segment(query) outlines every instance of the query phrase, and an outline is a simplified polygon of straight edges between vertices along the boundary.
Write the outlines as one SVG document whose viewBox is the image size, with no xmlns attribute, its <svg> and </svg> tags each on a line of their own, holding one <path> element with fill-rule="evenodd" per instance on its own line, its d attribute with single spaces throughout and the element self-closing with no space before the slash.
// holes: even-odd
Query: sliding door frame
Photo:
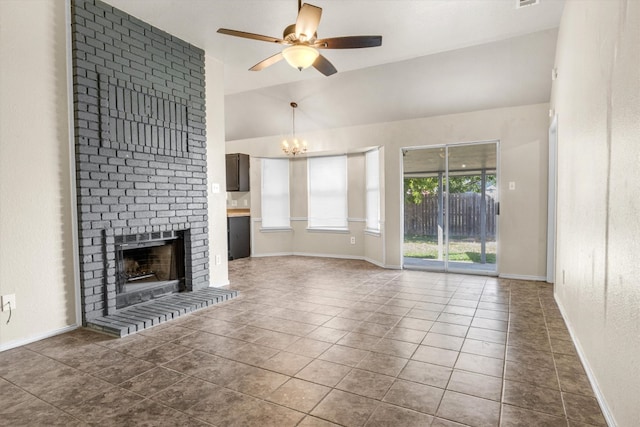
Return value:
<svg viewBox="0 0 640 427">
<path fill-rule="evenodd" d="M 496 139 L 490 140 L 429 145 L 405 147 L 400 147 L 400 193 L 402 196 L 400 202 L 400 224 L 401 230 L 400 241 L 400 258 L 402 261 L 402 269 L 406 269 L 404 262 L 404 243 L 405 235 L 404 218 L 405 214 L 404 209 L 404 181 L 405 177 L 404 168 L 404 153 L 415 150 L 445 149 L 445 171 L 443 179 L 447 182 L 447 191 L 443 193 L 444 197 L 441 199 L 445 208 L 444 223 L 444 252 L 442 268 L 438 267 L 415 267 L 415 269 L 451 273 L 462 273 L 480 275 L 499 276 L 500 248 L 499 230 L 500 204 L 501 199 L 500 188 L 500 140 Z M 495 168 L 497 204 L 495 237 L 496 239 L 496 256 L 495 271 L 490 271 L 463 269 L 450 268 L 449 263 L 449 190 L 448 186 L 449 170 L 449 148 L 477 145 L 482 145 L 484 144 L 495 144 L 496 156 L 496 164 Z"/>
</svg>

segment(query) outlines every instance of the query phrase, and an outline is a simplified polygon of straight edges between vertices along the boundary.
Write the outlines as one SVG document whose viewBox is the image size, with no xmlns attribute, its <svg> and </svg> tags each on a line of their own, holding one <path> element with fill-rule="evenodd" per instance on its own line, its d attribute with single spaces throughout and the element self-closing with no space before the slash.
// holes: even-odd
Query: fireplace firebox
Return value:
<svg viewBox="0 0 640 427">
<path fill-rule="evenodd" d="M 184 237 L 182 232 L 159 232 L 126 236 L 115 246 L 116 254 L 116 308 L 118 309 L 172 293 L 180 292 L 185 290 L 185 256 Z"/>
</svg>

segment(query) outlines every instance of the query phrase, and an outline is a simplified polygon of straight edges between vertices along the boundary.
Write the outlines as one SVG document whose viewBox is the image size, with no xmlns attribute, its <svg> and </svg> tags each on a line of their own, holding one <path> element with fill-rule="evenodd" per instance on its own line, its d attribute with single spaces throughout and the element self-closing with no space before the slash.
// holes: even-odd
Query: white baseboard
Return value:
<svg viewBox="0 0 640 427">
<path fill-rule="evenodd" d="M 291 256 L 316 257 L 327 258 L 345 259 L 364 260 L 365 258 L 361 256 L 356 256 L 337 254 L 324 254 L 318 253 L 296 252 L 281 252 L 277 253 L 271 253 L 253 254 L 250 256 L 255 258 L 266 257 Z"/>
<path fill-rule="evenodd" d="M 606 422 L 608 426 L 615 427 L 617 425 L 604 396 L 601 391 L 593 371 L 590 366 L 579 341 L 574 334 L 573 328 L 566 314 L 566 311 L 554 291 L 554 298 L 566 325 L 579 358 L 584 368 L 589 381 L 593 389 L 596 399 L 598 402 Z"/>
<path fill-rule="evenodd" d="M 399 270 L 403 270 L 404 269 L 403 265 L 395 265 L 385 264 L 383 267 L 387 269 Z"/>
<path fill-rule="evenodd" d="M 354 255 L 334 254 L 309 253 L 305 252 L 281 252 L 279 253 L 271 253 L 253 254 L 250 256 L 257 258 L 266 257 L 289 256 L 319 257 L 326 258 L 344 259 L 363 260 L 368 262 L 379 267 L 387 269 L 402 269 L 402 266 L 390 266 L 376 260 L 367 257 Z"/>
<path fill-rule="evenodd" d="M 403 269 L 402 265 L 396 265 L 384 264 L 384 263 L 367 257 L 354 255 L 332 254 L 311 253 L 303 252 L 281 252 L 277 253 L 270 253 L 252 254 L 251 257 L 257 258 L 266 257 L 289 256 L 321 257 L 326 258 L 344 259 L 363 260 L 382 268 L 396 270 L 401 270 Z"/>
<path fill-rule="evenodd" d="M 374 259 L 367 257 L 363 257 L 362 259 L 368 262 L 381 268 L 385 268 L 386 269 L 388 268 L 384 263 Z"/>
<path fill-rule="evenodd" d="M 291 256 L 295 254 L 292 252 L 279 252 L 277 253 L 264 253 L 258 254 L 252 253 L 251 256 L 253 258 L 272 257 L 283 256 Z"/>
<path fill-rule="evenodd" d="M 72 331 L 78 328 L 78 325 L 74 324 L 75 325 L 70 325 L 63 328 L 32 336 L 28 338 L 16 340 L 5 344 L 0 345 L 0 352 L 8 350 L 25 345 L 48 338 L 65 333 Z"/>
<path fill-rule="evenodd" d="M 226 280 L 226 281 L 219 283 L 210 284 L 208 287 L 218 288 L 221 287 L 226 286 L 230 284 L 229 280 Z"/>
<path fill-rule="evenodd" d="M 546 276 L 539 276 L 525 275 L 509 274 L 501 273 L 497 276 L 500 278 L 508 279 L 521 280 L 538 281 L 542 281 L 546 282 Z"/>
<path fill-rule="evenodd" d="M 311 257 L 328 258 L 341 259 L 364 260 L 363 256 L 352 255 L 340 254 L 327 254 L 317 253 L 297 252 L 293 252 L 292 255 L 298 256 Z"/>
</svg>

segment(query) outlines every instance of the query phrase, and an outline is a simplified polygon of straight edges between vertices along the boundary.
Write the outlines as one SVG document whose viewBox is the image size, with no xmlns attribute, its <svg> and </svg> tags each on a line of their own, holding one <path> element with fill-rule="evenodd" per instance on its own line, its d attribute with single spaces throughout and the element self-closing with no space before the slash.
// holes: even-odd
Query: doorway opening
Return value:
<svg viewBox="0 0 640 427">
<path fill-rule="evenodd" d="M 419 147 L 403 149 L 404 213 L 403 268 L 493 275 L 497 275 L 498 249 L 498 228 L 497 220 L 499 212 L 498 191 L 498 141 L 467 144 L 455 144 L 432 147 Z"/>
</svg>

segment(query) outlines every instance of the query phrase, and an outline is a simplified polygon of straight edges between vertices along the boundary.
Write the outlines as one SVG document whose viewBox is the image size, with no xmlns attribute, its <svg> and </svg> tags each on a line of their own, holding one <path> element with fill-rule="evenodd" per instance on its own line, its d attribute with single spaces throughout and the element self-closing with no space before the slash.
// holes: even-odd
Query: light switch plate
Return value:
<svg viewBox="0 0 640 427">
<path fill-rule="evenodd" d="M 220 184 L 218 183 L 212 183 L 211 186 L 211 192 L 215 194 L 220 192 Z"/>
<path fill-rule="evenodd" d="M 509 182 L 509 190 L 515 190 L 516 188 L 516 183 L 512 181 L 513 182 Z"/>
</svg>

